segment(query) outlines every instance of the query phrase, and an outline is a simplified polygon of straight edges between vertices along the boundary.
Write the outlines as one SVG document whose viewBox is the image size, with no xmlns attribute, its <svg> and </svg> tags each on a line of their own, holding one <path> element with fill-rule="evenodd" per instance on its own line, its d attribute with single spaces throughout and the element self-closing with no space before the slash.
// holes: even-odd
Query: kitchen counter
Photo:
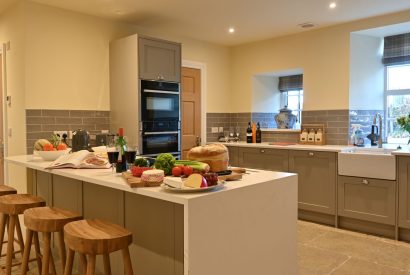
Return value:
<svg viewBox="0 0 410 275">
<path fill-rule="evenodd" d="M 268 142 L 256 143 L 247 143 L 243 141 L 239 141 L 241 142 L 237 142 L 221 143 L 227 146 L 247 147 L 262 148 L 284 149 L 299 150 L 308 150 L 319 151 L 338 152 L 352 147 L 353 146 L 333 145 L 306 145 L 302 144 L 286 145 L 272 145 Z"/>
<path fill-rule="evenodd" d="M 34 175 L 35 194 L 48 197 L 48 204 L 61 207 L 61 201 L 76 202 L 71 210 L 81 211 L 85 218 L 106 218 L 109 213 L 115 213 L 110 216 L 114 222 L 121 224 L 133 232 L 134 240 L 131 250 L 134 272 L 138 274 L 182 274 L 189 275 L 216 274 L 297 274 L 296 226 L 297 218 L 297 174 L 258 170 L 252 170 L 239 181 L 227 182 L 220 190 L 201 193 L 172 193 L 164 190 L 160 187 L 130 188 L 121 176 L 112 173 L 110 169 L 44 169 L 50 163 L 25 155 L 5 158 L 9 163 L 27 167 L 29 175 Z M 155 226 L 152 220 L 158 217 Z"/>
</svg>

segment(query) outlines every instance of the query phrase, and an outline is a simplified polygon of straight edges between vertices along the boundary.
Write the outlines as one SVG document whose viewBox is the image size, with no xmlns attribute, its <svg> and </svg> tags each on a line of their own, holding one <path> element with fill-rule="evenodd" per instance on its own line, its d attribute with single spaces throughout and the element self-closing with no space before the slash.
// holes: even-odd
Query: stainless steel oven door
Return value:
<svg viewBox="0 0 410 275">
<path fill-rule="evenodd" d="M 142 132 L 141 141 L 142 155 L 149 155 L 153 156 L 161 153 L 165 153 L 180 154 L 180 141 L 179 143 L 180 135 L 180 131 L 166 131 L 162 132 Z"/>
</svg>

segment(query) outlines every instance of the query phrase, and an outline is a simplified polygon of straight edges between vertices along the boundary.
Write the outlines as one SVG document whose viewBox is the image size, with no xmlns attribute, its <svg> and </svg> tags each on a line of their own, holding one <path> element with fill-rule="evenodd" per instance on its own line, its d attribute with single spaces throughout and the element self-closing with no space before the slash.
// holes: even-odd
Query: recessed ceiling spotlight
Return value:
<svg viewBox="0 0 410 275">
<path fill-rule="evenodd" d="M 311 28 L 317 26 L 313 23 L 309 22 L 305 22 L 305 23 L 298 24 L 298 26 L 300 26 L 302 28 Z"/>
<path fill-rule="evenodd" d="M 125 13 L 121 10 L 115 10 L 115 14 L 117 15 L 121 15 Z"/>
<path fill-rule="evenodd" d="M 234 33 L 235 31 L 236 30 L 232 27 L 228 29 L 229 33 Z"/>
<path fill-rule="evenodd" d="M 331 2 L 329 5 L 329 8 L 332 9 L 336 8 L 337 4 L 335 2 Z"/>
</svg>

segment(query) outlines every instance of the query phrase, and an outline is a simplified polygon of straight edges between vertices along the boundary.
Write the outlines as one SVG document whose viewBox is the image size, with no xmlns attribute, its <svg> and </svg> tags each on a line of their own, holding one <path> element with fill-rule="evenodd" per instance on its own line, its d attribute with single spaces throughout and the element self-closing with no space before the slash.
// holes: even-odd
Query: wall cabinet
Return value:
<svg viewBox="0 0 410 275">
<path fill-rule="evenodd" d="M 250 168 L 268 170 L 276 171 L 287 172 L 289 168 L 288 160 L 289 152 L 288 150 L 279 149 L 253 148 L 240 147 L 238 150 L 238 166 L 246 168 Z"/>
<path fill-rule="evenodd" d="M 373 222 L 391 225 L 395 225 L 396 207 L 396 202 L 395 198 L 396 194 L 396 181 L 343 176 L 338 176 L 338 215 L 340 216 Z"/>
<path fill-rule="evenodd" d="M 175 82 L 180 82 L 181 76 L 181 46 L 180 44 L 163 40 L 146 37 L 139 37 L 139 76 L 141 79 L 166 81 Z"/>
<path fill-rule="evenodd" d="M 289 172 L 298 173 L 298 201 L 299 209 L 323 213 L 326 214 L 336 214 L 335 196 L 337 175 L 336 162 L 337 154 L 332 152 L 303 151 L 291 150 L 289 152 Z"/>
<path fill-rule="evenodd" d="M 402 156 L 398 156 L 398 180 L 399 196 L 398 223 L 399 227 L 410 229 L 410 157 Z"/>
</svg>

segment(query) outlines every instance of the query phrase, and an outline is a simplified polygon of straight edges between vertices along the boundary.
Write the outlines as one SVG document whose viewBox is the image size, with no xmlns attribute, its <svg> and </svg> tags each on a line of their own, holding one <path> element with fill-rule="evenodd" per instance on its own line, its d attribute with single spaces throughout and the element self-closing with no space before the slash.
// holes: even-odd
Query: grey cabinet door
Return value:
<svg viewBox="0 0 410 275">
<path fill-rule="evenodd" d="M 229 155 L 229 164 L 232 166 L 239 166 L 238 157 L 238 147 L 234 146 L 227 146 Z"/>
<path fill-rule="evenodd" d="M 289 171 L 298 174 L 298 205 L 300 209 L 329 214 L 335 214 L 336 212 L 335 202 L 336 192 L 336 170 L 336 153 L 330 152 L 307 151 L 289 150 Z"/>
<path fill-rule="evenodd" d="M 240 147 L 238 150 L 238 164 L 240 167 L 249 168 L 286 172 L 288 171 L 288 150 L 277 149 L 255 148 L 251 148 Z"/>
<path fill-rule="evenodd" d="M 52 174 L 45 172 L 40 171 L 36 171 L 37 176 L 36 177 L 36 195 L 41 197 L 46 200 L 47 207 L 48 206 L 53 206 L 52 189 Z"/>
<path fill-rule="evenodd" d="M 139 76 L 141 79 L 152 80 L 163 80 L 173 82 L 180 82 L 181 76 L 181 45 L 177 43 L 146 37 L 139 37 Z"/>
<path fill-rule="evenodd" d="M 399 196 L 398 223 L 399 227 L 410 229 L 410 157 L 402 156 L 398 156 L 398 176 Z"/>
<path fill-rule="evenodd" d="M 396 181 L 375 179 L 370 179 L 357 177 L 339 176 L 338 179 L 338 215 L 357 219 L 386 224 L 393 225 L 395 224 L 396 206 L 395 193 L 396 195 Z"/>
<path fill-rule="evenodd" d="M 82 204 L 83 200 L 82 187 L 82 181 L 77 180 L 57 175 L 52 175 L 53 181 L 52 195 L 53 199 L 53 206 L 69 210 L 74 211 L 82 215 Z"/>
</svg>

